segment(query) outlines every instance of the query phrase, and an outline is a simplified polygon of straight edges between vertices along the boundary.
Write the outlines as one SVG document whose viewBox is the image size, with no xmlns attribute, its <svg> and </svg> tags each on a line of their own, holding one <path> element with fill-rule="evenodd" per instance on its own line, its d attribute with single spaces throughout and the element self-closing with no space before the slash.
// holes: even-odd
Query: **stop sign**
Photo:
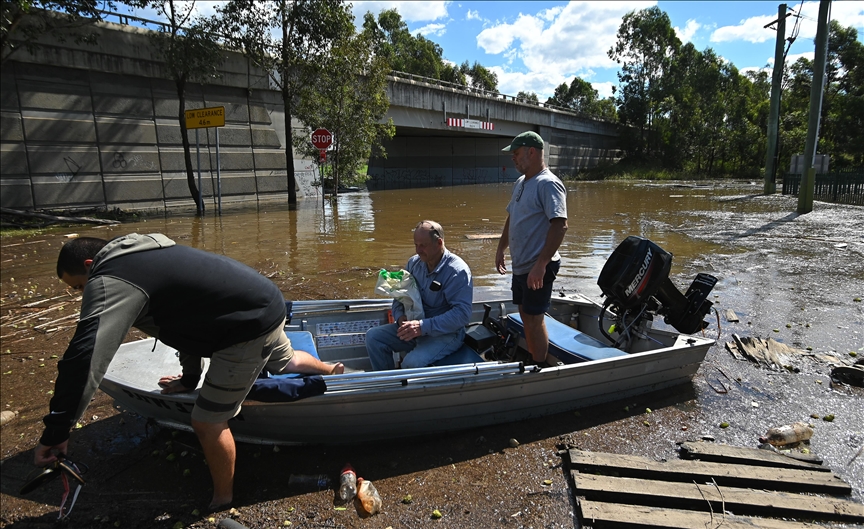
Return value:
<svg viewBox="0 0 864 529">
<path fill-rule="evenodd" d="M 311 141 L 314 146 L 319 149 L 326 149 L 332 144 L 333 138 L 332 134 L 328 130 L 323 128 L 319 128 L 314 131 L 311 136 Z"/>
</svg>

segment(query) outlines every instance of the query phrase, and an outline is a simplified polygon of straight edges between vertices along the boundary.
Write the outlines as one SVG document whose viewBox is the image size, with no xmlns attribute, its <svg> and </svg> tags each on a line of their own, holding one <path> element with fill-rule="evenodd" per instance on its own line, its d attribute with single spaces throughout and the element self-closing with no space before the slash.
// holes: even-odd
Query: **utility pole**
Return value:
<svg viewBox="0 0 864 529">
<path fill-rule="evenodd" d="M 805 145 L 804 160 L 804 174 L 802 174 L 799 190 L 797 213 L 802 214 L 812 212 L 813 204 L 815 184 L 815 172 L 814 163 L 818 138 L 822 100 L 824 89 L 825 68 L 827 51 L 828 31 L 828 17 L 830 6 L 830 0 L 820 0 L 815 45 L 813 76 L 811 87 L 808 127 Z"/>
<path fill-rule="evenodd" d="M 767 145 L 764 182 L 764 194 L 768 195 L 776 193 L 776 173 L 778 150 L 779 118 L 780 97 L 784 64 L 785 22 L 788 16 L 786 4 L 779 4 L 778 9 L 778 16 L 776 20 L 763 27 L 767 28 L 776 22 L 777 28 L 774 62 L 771 88 L 770 107 L 767 130 Z"/>
</svg>

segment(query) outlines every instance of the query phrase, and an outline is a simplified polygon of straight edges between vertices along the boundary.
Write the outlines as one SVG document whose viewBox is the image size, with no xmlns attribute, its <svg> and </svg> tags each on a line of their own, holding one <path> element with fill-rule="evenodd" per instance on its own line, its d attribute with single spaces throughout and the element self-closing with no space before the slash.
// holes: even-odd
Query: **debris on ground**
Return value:
<svg viewBox="0 0 864 529">
<path fill-rule="evenodd" d="M 791 347 L 770 338 L 766 340 L 756 337 L 741 337 L 736 334 L 732 334 L 734 342 L 729 342 L 725 344 L 727 350 L 737 359 L 741 360 L 746 359 L 766 367 L 794 369 L 791 365 L 797 356 L 809 354 L 807 351 Z"/>
</svg>

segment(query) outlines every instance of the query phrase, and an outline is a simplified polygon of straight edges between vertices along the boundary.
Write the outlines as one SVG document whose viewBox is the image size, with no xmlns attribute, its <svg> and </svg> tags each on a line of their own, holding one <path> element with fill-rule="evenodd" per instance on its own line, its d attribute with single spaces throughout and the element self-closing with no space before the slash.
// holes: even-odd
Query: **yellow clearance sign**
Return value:
<svg viewBox="0 0 864 529">
<path fill-rule="evenodd" d="M 225 108 L 221 106 L 219 107 L 203 108 L 185 111 L 186 125 L 187 129 L 193 129 L 213 127 L 221 127 L 225 126 Z"/>
</svg>

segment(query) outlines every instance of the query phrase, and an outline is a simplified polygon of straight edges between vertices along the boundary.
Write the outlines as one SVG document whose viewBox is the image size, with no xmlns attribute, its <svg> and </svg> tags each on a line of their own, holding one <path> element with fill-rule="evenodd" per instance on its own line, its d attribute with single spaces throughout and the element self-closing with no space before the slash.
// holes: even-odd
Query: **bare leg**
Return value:
<svg viewBox="0 0 864 529">
<path fill-rule="evenodd" d="M 294 355 L 285 368 L 281 373 L 321 374 L 340 374 L 344 373 L 344 365 L 341 363 L 331 364 L 327 364 L 319 360 L 307 352 L 300 350 L 294 350 Z"/>
<path fill-rule="evenodd" d="M 544 315 L 531 315 L 523 313 L 520 305 L 520 315 L 523 322 L 526 340 L 529 351 L 532 357 L 535 362 L 545 362 L 548 351 L 548 334 L 545 326 Z"/>
<path fill-rule="evenodd" d="M 233 498 L 233 486 L 236 455 L 236 446 L 227 422 L 215 423 L 206 423 L 192 419 L 192 426 L 202 446 L 213 482 L 213 496 L 209 507 L 214 508 L 230 504 Z"/>
</svg>

